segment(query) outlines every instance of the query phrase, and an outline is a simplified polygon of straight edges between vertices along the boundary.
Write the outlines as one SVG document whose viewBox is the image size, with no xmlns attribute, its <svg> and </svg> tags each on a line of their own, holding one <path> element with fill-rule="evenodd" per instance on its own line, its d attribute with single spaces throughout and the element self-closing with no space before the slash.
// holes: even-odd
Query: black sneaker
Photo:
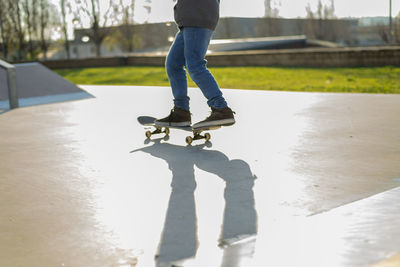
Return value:
<svg viewBox="0 0 400 267">
<path fill-rule="evenodd" d="M 154 122 L 155 126 L 159 126 L 164 127 L 173 126 L 177 127 L 190 126 L 191 124 L 191 114 L 189 111 L 175 107 L 171 111 L 170 115 L 162 119 L 157 120 Z"/>
<path fill-rule="evenodd" d="M 225 108 L 216 109 L 212 108 L 212 112 L 210 116 L 203 121 L 197 123 L 192 126 L 192 128 L 196 129 L 197 128 L 201 128 L 215 126 L 229 126 L 235 124 L 234 113 L 229 107 L 227 107 Z"/>
</svg>

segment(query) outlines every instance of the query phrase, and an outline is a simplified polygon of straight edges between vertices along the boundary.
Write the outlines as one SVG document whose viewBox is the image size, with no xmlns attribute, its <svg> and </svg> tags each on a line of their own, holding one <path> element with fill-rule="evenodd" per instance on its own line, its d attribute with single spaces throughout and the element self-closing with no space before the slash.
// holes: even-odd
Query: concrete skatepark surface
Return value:
<svg viewBox="0 0 400 267">
<path fill-rule="evenodd" d="M 158 117 L 168 114 L 172 104 L 170 88 L 160 87 L 81 86 L 95 98 L 77 101 L 20 108 L 0 114 L 0 266 L 221 266 L 225 267 L 258 266 L 370 266 L 395 263 L 399 265 L 400 241 L 400 134 L 400 95 L 330 94 L 224 90 L 224 94 L 236 114 L 236 126 L 212 131 L 211 143 L 195 142 L 190 147 L 184 142 L 188 132 L 172 130 L 168 140 L 154 135 L 150 141 L 144 135 L 145 130 L 135 119 L 143 114 Z M 208 115 L 208 107 L 198 89 L 189 89 L 194 123 Z"/>
</svg>

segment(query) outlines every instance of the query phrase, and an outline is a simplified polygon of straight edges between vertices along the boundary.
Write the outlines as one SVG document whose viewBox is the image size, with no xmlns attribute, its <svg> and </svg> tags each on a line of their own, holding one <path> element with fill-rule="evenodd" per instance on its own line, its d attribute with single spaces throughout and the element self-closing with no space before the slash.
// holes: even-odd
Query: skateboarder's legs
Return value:
<svg viewBox="0 0 400 267">
<path fill-rule="evenodd" d="M 166 70 L 172 89 L 174 100 L 174 106 L 185 110 L 189 110 L 189 98 L 187 94 L 187 78 L 185 69 L 184 69 L 186 62 L 184 55 L 184 41 L 182 32 L 180 31 L 176 36 L 175 40 L 171 47 L 166 60 Z"/>
<path fill-rule="evenodd" d="M 169 78 L 174 98 L 174 106 L 185 110 L 189 110 L 189 98 L 187 94 L 187 83 L 186 72 L 184 68 L 186 66 L 190 76 L 200 89 L 208 101 L 208 105 L 212 108 L 226 108 L 227 104 L 215 79 L 206 67 L 206 62 L 205 57 L 212 34 L 211 30 L 203 28 L 195 28 L 187 27 L 179 31 L 172 46 L 171 47 L 166 62 L 166 66 L 167 74 Z"/>
</svg>

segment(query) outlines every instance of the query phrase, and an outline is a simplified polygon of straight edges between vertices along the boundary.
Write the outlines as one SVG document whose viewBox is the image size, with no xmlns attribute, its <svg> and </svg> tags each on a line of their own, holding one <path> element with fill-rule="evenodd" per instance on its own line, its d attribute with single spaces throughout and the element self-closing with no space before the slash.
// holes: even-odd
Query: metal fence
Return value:
<svg viewBox="0 0 400 267">
<path fill-rule="evenodd" d="M 18 108 L 19 107 L 19 103 L 17 90 L 16 79 L 16 70 L 14 66 L 4 61 L 0 60 L 0 68 L 5 70 L 6 72 L 6 79 L 9 99 L 9 103 L 10 109 Z"/>
</svg>

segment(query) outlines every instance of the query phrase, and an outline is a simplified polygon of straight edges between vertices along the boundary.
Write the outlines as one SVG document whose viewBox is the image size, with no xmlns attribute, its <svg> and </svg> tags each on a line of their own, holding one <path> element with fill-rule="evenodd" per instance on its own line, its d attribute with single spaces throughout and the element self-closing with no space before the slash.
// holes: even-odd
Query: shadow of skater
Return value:
<svg viewBox="0 0 400 267">
<path fill-rule="evenodd" d="M 173 176 L 171 187 L 171 193 L 163 230 L 156 259 L 157 266 L 170 266 L 174 263 L 195 257 L 198 246 L 197 229 L 197 224 L 194 193 L 196 186 L 194 171 L 194 166 L 207 172 L 215 174 L 225 181 L 225 188 L 224 192 L 225 206 L 222 230 L 219 242 L 221 247 L 224 247 L 224 257 L 222 266 L 239 266 L 240 259 L 235 259 L 245 252 L 248 256 L 252 256 L 254 248 L 255 238 L 257 231 L 257 216 L 254 204 L 254 196 L 253 189 L 255 177 L 251 172 L 249 165 L 242 160 L 231 160 L 221 152 L 203 149 L 205 145 L 183 147 L 159 142 L 162 140 L 155 140 L 153 145 L 136 150 L 131 152 L 141 151 L 148 153 L 167 162 Z M 244 249 L 237 248 L 237 244 L 248 243 Z"/>
</svg>

